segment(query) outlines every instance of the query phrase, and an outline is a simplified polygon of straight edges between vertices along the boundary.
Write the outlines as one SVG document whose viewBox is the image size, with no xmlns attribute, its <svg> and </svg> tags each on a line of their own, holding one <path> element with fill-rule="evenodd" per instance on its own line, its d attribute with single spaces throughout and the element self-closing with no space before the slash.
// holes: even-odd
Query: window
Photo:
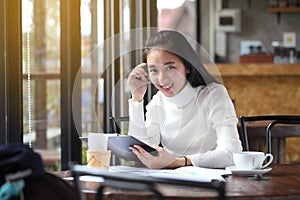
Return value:
<svg viewBox="0 0 300 200">
<path fill-rule="evenodd" d="M 121 1 L 93 0 L 81 0 L 80 5 L 80 11 L 76 5 L 80 1 L 60 0 L 55 1 L 23 0 L 22 5 L 23 12 L 22 21 L 23 30 L 22 34 L 23 70 L 23 100 L 24 104 L 23 115 L 23 124 L 24 136 L 23 141 L 33 147 L 36 151 L 40 151 L 45 161 L 60 168 L 65 168 L 68 160 L 80 160 L 79 155 L 73 153 L 80 145 L 78 136 L 84 136 L 91 132 L 111 132 L 109 116 L 127 115 L 127 106 L 128 92 L 126 88 L 126 77 L 130 70 L 131 66 L 135 66 L 140 60 L 131 61 L 136 52 L 130 52 L 132 48 L 132 41 L 138 41 L 142 45 L 144 36 L 136 40 L 135 35 L 126 36 L 125 32 L 135 27 L 150 26 L 150 5 L 155 1 L 135 1 L 125 0 Z M 81 20 L 81 30 L 77 32 L 72 28 L 73 24 L 79 23 L 76 19 Z M 76 48 L 80 49 L 80 62 L 74 61 L 78 58 Z M 117 9 L 118 13 L 110 12 Z M 135 9 L 134 13 L 128 12 Z M 70 37 L 75 42 L 70 42 Z M 111 63 L 106 61 L 112 59 Z M 144 8 L 148 12 L 143 12 Z"/>
<path fill-rule="evenodd" d="M 61 135 L 60 124 L 61 107 L 60 106 L 60 71 L 61 67 L 60 62 L 60 4 L 59 0 L 48 0 L 44 1 L 22 0 L 22 27 L 23 77 L 23 130 L 24 134 L 23 138 L 23 142 L 41 153 L 46 163 L 60 166 Z"/>
<path fill-rule="evenodd" d="M 81 110 L 72 110 L 71 106 L 72 104 L 73 87 L 76 74 L 80 66 L 81 61 L 80 19 L 79 13 L 80 4 L 80 0 L 47 0 L 43 1 L 35 0 L 23 0 L 17 2 L 22 2 L 22 18 L 20 18 L 22 23 L 22 58 L 22 80 L 23 86 L 21 90 L 23 94 L 22 102 L 23 104 L 22 116 L 23 128 L 23 142 L 41 153 L 43 159 L 45 164 L 51 166 L 54 170 L 67 168 L 67 163 L 71 160 L 80 161 L 80 144 L 78 136 L 79 130 L 74 127 L 74 117 L 73 112 L 81 113 Z"/>
</svg>

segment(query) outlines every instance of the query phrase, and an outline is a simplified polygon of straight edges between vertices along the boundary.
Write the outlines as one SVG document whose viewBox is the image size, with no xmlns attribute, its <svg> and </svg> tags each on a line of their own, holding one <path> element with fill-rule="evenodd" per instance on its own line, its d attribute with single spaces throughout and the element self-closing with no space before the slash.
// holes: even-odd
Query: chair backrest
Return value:
<svg viewBox="0 0 300 200">
<path fill-rule="evenodd" d="M 218 195 L 219 200 L 225 199 L 225 189 L 226 183 L 215 180 L 211 182 L 204 182 L 181 180 L 164 178 L 160 178 L 148 176 L 138 175 L 131 172 L 126 173 L 122 172 L 111 172 L 98 168 L 90 168 L 85 166 L 79 165 L 71 165 L 70 167 L 74 180 L 74 184 L 76 188 L 78 194 L 79 200 L 85 200 L 85 196 L 82 192 L 80 181 L 80 177 L 86 175 L 90 176 L 94 176 L 103 178 L 103 183 L 102 181 L 97 190 L 97 200 L 102 199 L 103 195 L 103 190 L 107 187 L 128 190 L 144 191 L 153 193 L 156 198 L 161 200 L 165 198 L 163 196 L 157 187 L 157 184 L 164 184 L 182 186 L 189 186 L 197 188 L 203 188 L 215 191 Z"/>
<path fill-rule="evenodd" d="M 248 151 L 250 150 L 249 145 L 249 136 L 247 130 L 247 122 L 264 121 L 268 122 L 267 123 L 264 129 L 265 129 L 266 147 L 266 152 L 269 153 L 273 153 L 272 150 L 272 139 L 274 135 L 273 133 L 272 135 L 272 130 L 276 125 L 283 124 L 300 124 L 300 116 L 290 115 L 265 115 L 261 116 L 240 116 L 240 130 L 242 139 L 243 147 L 244 151 Z M 280 128 L 283 131 L 279 131 L 276 135 L 276 137 L 284 139 L 288 137 L 299 137 L 300 135 L 300 126 L 285 126 Z M 278 157 L 278 161 L 280 155 L 274 155 Z"/>
</svg>

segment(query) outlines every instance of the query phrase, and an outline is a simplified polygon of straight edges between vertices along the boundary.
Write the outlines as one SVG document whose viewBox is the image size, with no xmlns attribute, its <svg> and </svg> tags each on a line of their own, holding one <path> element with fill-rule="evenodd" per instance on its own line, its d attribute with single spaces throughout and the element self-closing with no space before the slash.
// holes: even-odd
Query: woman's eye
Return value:
<svg viewBox="0 0 300 200">
<path fill-rule="evenodd" d="M 150 73 L 154 73 L 158 71 L 155 69 L 150 69 L 149 71 Z"/>
<path fill-rule="evenodd" d="M 167 70 L 169 70 L 169 71 L 174 69 L 174 67 L 173 66 L 169 66 L 168 65 Z"/>
</svg>

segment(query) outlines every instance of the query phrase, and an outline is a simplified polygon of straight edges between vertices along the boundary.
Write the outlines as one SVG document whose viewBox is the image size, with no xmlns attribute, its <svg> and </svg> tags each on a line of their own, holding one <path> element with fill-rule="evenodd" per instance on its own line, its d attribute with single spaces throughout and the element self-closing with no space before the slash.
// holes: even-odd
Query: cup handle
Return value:
<svg viewBox="0 0 300 200">
<path fill-rule="evenodd" d="M 273 159 L 273 155 L 268 153 L 268 154 L 265 155 L 265 161 L 269 156 L 269 161 L 265 164 L 261 167 L 264 168 L 268 166 L 272 163 Z"/>
</svg>

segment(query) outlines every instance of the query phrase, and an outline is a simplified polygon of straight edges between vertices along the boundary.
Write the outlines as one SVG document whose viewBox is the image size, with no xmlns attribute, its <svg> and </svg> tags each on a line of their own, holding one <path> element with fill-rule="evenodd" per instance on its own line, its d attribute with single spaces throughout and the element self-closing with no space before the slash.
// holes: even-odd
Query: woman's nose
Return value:
<svg viewBox="0 0 300 200">
<path fill-rule="evenodd" d="M 165 84 L 163 83 L 167 82 L 168 77 L 166 73 L 162 72 L 160 72 L 158 76 L 158 82 L 161 84 Z"/>
</svg>

